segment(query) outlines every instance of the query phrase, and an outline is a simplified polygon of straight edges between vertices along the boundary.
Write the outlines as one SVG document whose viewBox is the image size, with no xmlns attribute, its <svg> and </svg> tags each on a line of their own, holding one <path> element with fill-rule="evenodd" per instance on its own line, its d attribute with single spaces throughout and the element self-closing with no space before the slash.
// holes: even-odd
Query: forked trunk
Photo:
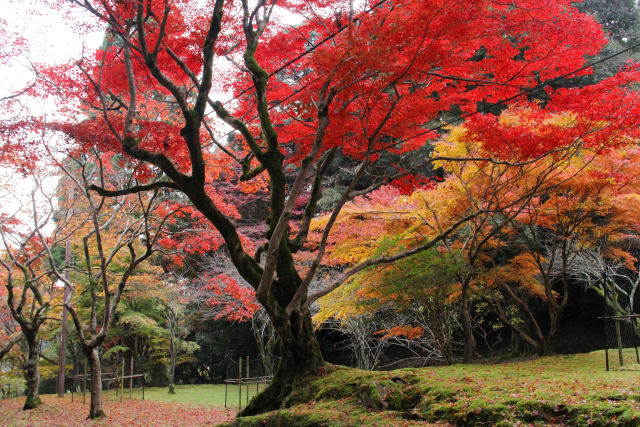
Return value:
<svg viewBox="0 0 640 427">
<path fill-rule="evenodd" d="M 248 406 L 238 416 L 249 416 L 273 410 L 280 408 L 294 389 L 298 387 L 311 377 L 317 376 L 325 363 L 322 357 L 318 343 L 313 330 L 310 314 L 306 312 L 304 316 L 300 317 L 293 314 L 289 320 L 284 322 L 279 322 L 276 328 L 278 332 L 281 358 L 280 362 L 272 381 L 265 390 L 252 399 Z"/>
<path fill-rule="evenodd" d="M 89 360 L 91 380 L 90 381 L 90 412 L 87 418 L 91 419 L 105 417 L 106 415 L 103 410 L 102 403 L 102 392 L 101 369 L 101 365 L 98 350 L 94 348 L 92 349 L 87 349 L 85 354 Z"/>
<path fill-rule="evenodd" d="M 24 334 L 28 345 L 28 359 L 24 366 L 24 375 L 26 382 L 26 399 L 22 410 L 27 410 L 37 408 L 41 403 L 38 392 L 40 376 L 39 375 L 39 356 L 40 358 L 37 334 Z"/>
</svg>

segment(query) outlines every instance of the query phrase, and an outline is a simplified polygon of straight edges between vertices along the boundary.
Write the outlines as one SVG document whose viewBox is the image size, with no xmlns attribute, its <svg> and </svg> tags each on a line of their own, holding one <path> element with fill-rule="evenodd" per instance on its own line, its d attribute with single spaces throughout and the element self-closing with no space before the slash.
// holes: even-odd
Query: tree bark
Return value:
<svg viewBox="0 0 640 427">
<path fill-rule="evenodd" d="M 37 333 L 30 333 L 23 331 L 28 347 L 28 358 L 24 366 L 24 375 L 26 382 L 26 399 L 22 410 L 27 410 L 37 408 L 42 403 L 39 397 L 38 391 L 40 378 L 39 373 L 39 365 L 40 351 L 38 343 L 38 337 Z"/>
<path fill-rule="evenodd" d="M 97 348 L 85 348 L 85 356 L 89 359 L 91 380 L 90 383 L 90 412 L 87 418 L 92 419 L 106 417 L 102 407 L 102 392 L 101 369 L 101 364 Z"/>
<path fill-rule="evenodd" d="M 473 335 L 473 331 L 470 310 L 470 304 L 468 294 L 468 290 L 466 286 L 463 286 L 462 291 L 461 313 L 463 334 L 464 351 L 463 358 L 464 363 L 470 363 L 473 359 L 473 353 L 475 345 L 475 340 Z"/>
<path fill-rule="evenodd" d="M 60 343 L 59 356 L 59 366 L 57 382 L 57 391 L 58 397 L 63 397 L 65 392 L 65 378 L 66 374 L 65 365 L 68 330 L 68 312 L 66 306 L 63 306 Z M 65 248 L 65 265 L 69 266 L 71 255 L 71 241 L 67 241 Z M 71 288 L 65 283 L 63 295 L 63 300 L 65 303 L 70 300 Z M 66 280 L 69 281 L 69 268 L 66 268 L 64 275 Z"/>
<path fill-rule="evenodd" d="M 167 318 L 168 323 L 169 327 L 169 341 L 170 345 L 169 356 L 170 360 L 167 372 L 169 384 L 168 394 L 175 394 L 175 387 L 174 382 L 175 370 L 177 355 L 177 351 L 175 341 L 175 331 L 177 328 L 177 320 L 175 316 L 173 316 L 173 312 L 169 312 Z"/>
<path fill-rule="evenodd" d="M 270 411 L 280 408 L 294 389 L 311 377 L 317 376 L 325 363 L 321 354 L 319 345 L 313 330 L 310 313 L 306 312 L 303 316 L 297 316 L 294 312 L 289 319 L 278 321 L 276 326 L 280 339 L 280 349 L 281 359 L 273 379 L 265 390 L 252 399 L 248 406 L 238 416 L 248 416 Z"/>
<path fill-rule="evenodd" d="M 175 394 L 175 381 L 174 383 L 176 359 L 177 355 L 172 348 L 170 366 L 168 371 L 168 375 L 169 385 L 168 394 Z"/>
</svg>

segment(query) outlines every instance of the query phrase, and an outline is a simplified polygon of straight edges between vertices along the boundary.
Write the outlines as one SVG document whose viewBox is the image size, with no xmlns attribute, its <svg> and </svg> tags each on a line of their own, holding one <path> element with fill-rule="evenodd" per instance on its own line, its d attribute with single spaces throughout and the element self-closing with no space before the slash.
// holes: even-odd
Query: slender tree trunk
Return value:
<svg viewBox="0 0 640 427">
<path fill-rule="evenodd" d="M 87 348 L 84 353 L 89 360 L 91 380 L 90 383 L 90 411 L 88 417 L 90 419 L 105 417 L 107 417 L 103 410 L 102 403 L 102 392 L 101 369 L 101 364 L 97 348 Z"/>
<path fill-rule="evenodd" d="M 475 345 L 475 340 L 473 336 L 473 332 L 470 309 L 470 304 L 468 296 L 468 287 L 463 285 L 462 292 L 461 312 L 463 335 L 464 350 L 463 359 L 464 363 L 470 363 L 473 359 L 473 353 Z"/>
<path fill-rule="evenodd" d="M 318 343 L 313 330 L 310 313 L 306 312 L 303 316 L 296 316 L 295 312 L 288 320 L 277 319 L 274 323 L 280 339 L 280 351 L 281 357 L 279 365 L 273 379 L 267 388 L 255 397 L 239 415 L 244 416 L 253 415 L 273 410 L 278 409 L 290 393 L 303 382 L 310 377 L 317 376 L 325 363 L 322 357 Z"/>
<path fill-rule="evenodd" d="M 546 337 L 542 342 L 542 350 L 543 354 L 548 355 L 553 354 L 553 340 L 559 328 L 559 318 L 560 318 L 559 314 L 554 311 L 550 315 L 550 326 Z"/>
<path fill-rule="evenodd" d="M 63 306 L 61 329 L 61 338 L 59 352 L 59 366 L 57 382 L 57 391 L 58 397 L 63 397 L 65 390 L 65 377 L 66 373 L 65 368 L 66 351 L 68 331 L 68 312 L 66 306 Z M 69 265 L 71 253 L 71 241 L 67 241 L 65 251 L 65 265 Z M 64 285 L 63 300 L 66 304 L 70 299 L 71 289 L 66 285 Z M 69 268 L 66 268 L 64 275 L 66 280 L 69 281 Z"/>
<path fill-rule="evenodd" d="M 168 394 L 175 394 L 175 379 L 174 381 L 175 373 L 175 369 L 177 353 L 172 350 L 171 353 L 170 367 L 169 365 L 168 373 L 169 387 Z"/>
<path fill-rule="evenodd" d="M 59 353 L 58 357 L 59 363 L 58 375 L 57 380 L 57 391 L 58 397 L 63 397 L 65 390 L 65 382 L 66 370 L 65 366 L 66 352 L 68 329 L 68 313 L 66 307 L 63 307 L 62 321 L 61 328 L 61 335 Z M 64 293 L 67 294 L 67 287 L 65 287 Z M 66 302 L 66 296 L 65 297 Z"/>
<path fill-rule="evenodd" d="M 175 389 L 174 380 L 176 360 L 177 356 L 176 341 L 176 332 L 178 328 L 178 322 L 176 314 L 171 307 L 167 304 L 167 321 L 169 328 L 169 342 L 170 346 L 169 353 L 169 364 L 167 367 L 167 373 L 169 384 L 168 394 L 175 394 Z"/>
<path fill-rule="evenodd" d="M 37 408 L 41 403 L 38 392 L 40 376 L 39 375 L 39 365 L 40 349 L 38 343 L 38 337 L 37 333 L 30 333 L 23 331 L 28 347 L 28 358 L 24 366 L 24 375 L 26 382 L 26 399 L 22 410 L 27 410 Z"/>
</svg>

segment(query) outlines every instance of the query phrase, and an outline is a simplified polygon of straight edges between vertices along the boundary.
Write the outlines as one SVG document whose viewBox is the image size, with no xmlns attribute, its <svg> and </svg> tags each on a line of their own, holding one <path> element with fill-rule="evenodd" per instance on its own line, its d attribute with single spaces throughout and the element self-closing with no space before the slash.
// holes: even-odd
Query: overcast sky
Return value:
<svg viewBox="0 0 640 427">
<path fill-rule="evenodd" d="M 103 35 L 102 31 L 83 36 L 73 32 L 71 24 L 80 22 L 88 16 L 79 12 L 70 18 L 63 19 L 59 12 L 49 9 L 45 0 L 2 0 L 0 9 L 1 45 L 2 53 L 6 52 L 16 34 L 27 41 L 26 48 L 12 51 L 13 55 L 6 59 L 4 64 L 0 63 L 0 97 L 11 95 L 24 88 L 35 79 L 29 63 L 50 64 L 65 62 L 73 58 L 79 58 L 82 53 L 83 46 L 94 48 L 100 45 Z M 0 168 L 0 205 L 0 213 L 13 214 L 21 203 L 26 208 L 29 204 L 28 198 L 33 180 L 24 178 L 10 170 Z M 29 110 L 36 115 L 50 113 L 51 106 L 27 100 Z M 53 191 L 56 183 L 48 180 L 48 191 Z M 0 115 L 6 113 L 0 105 Z M 20 199 L 15 198 L 21 195 Z"/>
</svg>

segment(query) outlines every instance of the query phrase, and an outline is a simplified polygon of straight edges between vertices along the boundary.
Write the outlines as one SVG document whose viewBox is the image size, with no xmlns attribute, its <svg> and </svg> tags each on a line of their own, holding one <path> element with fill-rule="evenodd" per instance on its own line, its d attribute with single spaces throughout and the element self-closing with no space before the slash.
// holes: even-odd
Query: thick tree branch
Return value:
<svg viewBox="0 0 640 427">
<path fill-rule="evenodd" d="M 280 252 L 280 246 L 287 230 L 289 229 L 289 219 L 294 208 L 298 197 L 302 190 L 308 174 L 322 146 L 326 130 L 329 124 L 329 119 L 328 108 L 336 93 L 329 89 L 330 81 L 329 79 L 323 87 L 321 95 L 321 100 L 318 106 L 318 127 L 312 148 L 303 161 L 295 181 L 290 190 L 284 207 L 273 230 L 269 243 L 264 270 L 260 283 L 256 291 L 256 298 L 261 302 L 266 300 L 269 293 L 278 262 L 278 255 Z"/>
<path fill-rule="evenodd" d="M 23 337 L 22 333 L 21 332 L 17 332 L 10 337 L 8 342 L 0 349 L 0 361 L 2 361 L 3 357 L 10 352 L 14 345 L 18 343 Z"/>
<path fill-rule="evenodd" d="M 94 191 L 102 196 L 111 197 L 115 197 L 148 191 L 152 190 L 156 190 L 161 188 L 182 189 L 175 182 L 169 181 L 160 181 L 149 184 L 143 185 L 138 185 L 119 190 L 108 190 L 102 187 L 92 184 L 87 187 L 87 190 Z"/>
</svg>

